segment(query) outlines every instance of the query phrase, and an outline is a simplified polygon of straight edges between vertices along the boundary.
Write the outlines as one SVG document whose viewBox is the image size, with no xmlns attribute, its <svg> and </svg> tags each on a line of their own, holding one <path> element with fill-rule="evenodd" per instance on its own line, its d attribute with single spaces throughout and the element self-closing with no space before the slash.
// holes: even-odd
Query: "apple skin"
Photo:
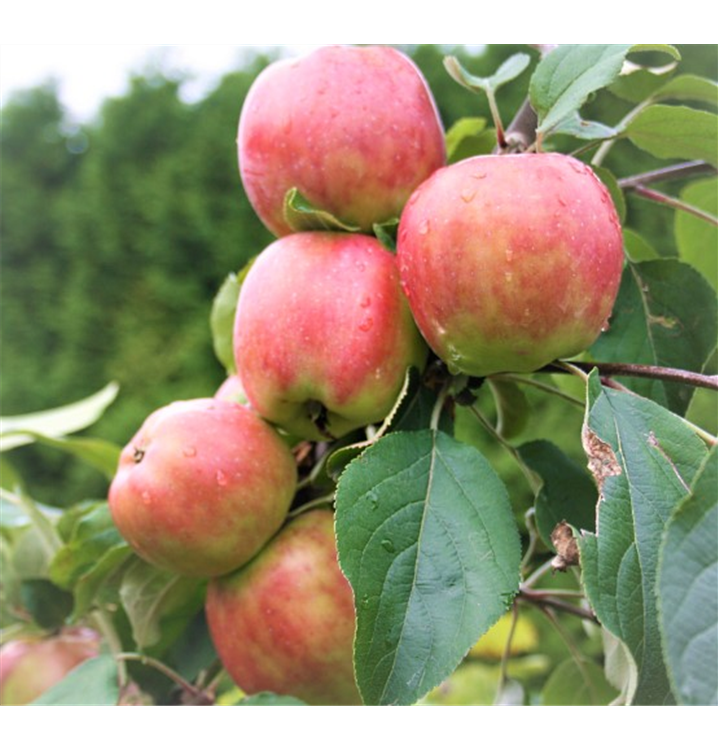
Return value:
<svg viewBox="0 0 718 750">
<path fill-rule="evenodd" d="M 29 704 L 61 680 L 73 669 L 86 660 L 99 655 L 100 647 L 100 636 L 94 631 L 87 628 L 72 628 L 52 637 L 28 637 L 6 642 L 0 649 L 0 706 L 17 706 Z"/>
<path fill-rule="evenodd" d="M 241 566 L 254 556 L 283 523 L 295 493 L 297 478 L 296 464 L 289 449 L 274 429 L 247 407 L 217 399 L 203 398 L 174 402 L 153 412 L 121 453 L 117 472 L 110 487 L 108 499 L 112 517 L 121 534 L 142 558 L 159 568 L 186 576 L 207 577 L 224 574 Z"/>
<path fill-rule="evenodd" d="M 244 102 L 238 127 L 238 157 L 240 173 L 247 196 L 262 222 L 278 237 L 292 232 L 284 217 L 284 199 L 288 190 L 295 187 L 311 204 L 368 233 L 373 225 L 397 217 L 413 189 L 446 161 L 443 127 L 432 95 L 421 72 L 407 56 L 389 47 L 369 47 L 327 46 L 303 57 L 271 63 L 255 80 Z"/>
<path fill-rule="evenodd" d="M 340 437 L 349 431 L 384 419 L 394 405 L 410 365 L 422 370 L 428 351 L 416 327 L 400 285 L 396 257 L 371 236 L 355 234 L 323 232 L 301 232 L 276 240 L 258 256 L 246 276 L 240 291 L 235 320 L 234 341 L 236 368 L 250 403 L 260 415 L 296 436 L 315 441 Z M 324 411 L 318 421 L 314 418 L 320 404 Z"/>
<path fill-rule="evenodd" d="M 235 402 L 239 404 L 246 405 L 247 401 L 246 395 L 240 379 L 236 374 L 231 374 L 226 377 L 214 394 L 214 398 Z"/>
<path fill-rule="evenodd" d="M 401 217 L 397 248 L 402 284 L 417 323 L 429 345 L 451 370 L 479 377 L 506 371 L 532 372 L 556 359 L 578 354 L 592 344 L 607 324 L 618 290 L 624 261 L 620 222 L 608 192 L 589 167 L 568 155 L 544 154 L 476 156 L 437 171 L 411 197 Z"/>
<path fill-rule="evenodd" d="M 356 622 L 352 591 L 337 562 L 333 511 L 317 509 L 304 512 L 287 524 L 256 558 L 238 572 L 209 582 L 206 601 L 207 622 L 217 652 L 226 670 L 241 689 L 249 695 L 264 691 L 296 697 L 311 705 L 361 705 L 353 671 L 353 641 Z"/>
</svg>

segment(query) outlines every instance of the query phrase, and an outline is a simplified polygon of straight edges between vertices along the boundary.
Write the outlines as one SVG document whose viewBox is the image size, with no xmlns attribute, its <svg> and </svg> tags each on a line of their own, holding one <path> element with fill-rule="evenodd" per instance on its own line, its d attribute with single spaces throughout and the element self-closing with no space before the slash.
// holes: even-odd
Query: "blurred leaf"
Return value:
<svg viewBox="0 0 718 750">
<path fill-rule="evenodd" d="M 355 661 L 358 686 L 366 704 L 411 704 L 450 675 L 475 641 L 507 610 L 519 586 L 520 551 L 518 534 L 505 487 L 479 451 L 442 433 L 425 430 L 417 432 L 388 434 L 351 463 L 340 478 L 336 496 L 336 521 L 340 564 L 353 587 L 358 619 L 355 643 Z"/>
<path fill-rule="evenodd" d="M 472 75 L 464 68 L 456 57 L 449 56 L 444 59 L 444 66 L 453 79 L 466 88 L 475 92 L 495 91 L 502 86 L 518 77 L 527 68 L 531 61 L 530 55 L 524 53 L 516 53 L 501 63 L 495 73 L 487 77 L 480 77 Z"/>
<path fill-rule="evenodd" d="M 591 93 L 612 83 L 618 76 L 631 45 L 560 45 L 539 62 L 532 76 L 529 91 L 531 103 L 539 118 L 538 132 L 545 135 L 579 110 Z"/>
<path fill-rule="evenodd" d="M 523 390 L 514 382 L 497 378 L 489 378 L 487 382 L 493 395 L 497 414 L 496 429 L 499 435 L 506 439 L 513 439 L 522 433 L 528 423 L 531 410 L 530 404 Z"/>
<path fill-rule="evenodd" d="M 541 694 L 541 705 L 548 706 L 606 706 L 617 697 L 617 690 L 608 683 L 600 666 L 592 662 L 583 660 L 577 663 L 573 658 L 559 665 L 553 672 L 545 684 Z"/>
<path fill-rule="evenodd" d="M 395 218 L 385 222 L 377 223 L 373 224 L 373 232 L 376 237 L 386 249 L 393 253 L 396 251 L 396 237 L 399 223 L 399 219 Z"/>
<path fill-rule="evenodd" d="M 626 265 L 609 327 L 591 347 L 591 355 L 598 360 L 674 367 L 699 372 L 715 347 L 718 336 L 718 305 L 715 292 L 700 274 L 690 266 L 673 259 L 663 259 Z M 620 378 L 632 391 L 666 406 L 682 416 L 686 413 L 694 389 L 684 384 L 644 378 Z"/>
<path fill-rule="evenodd" d="M 308 705 L 298 699 L 290 696 L 281 696 L 267 692 L 264 692 L 243 698 L 237 705 L 242 706 L 303 706 Z"/>
<path fill-rule="evenodd" d="M 619 218 L 620 223 L 623 225 L 626 218 L 626 207 L 625 198 L 623 192 L 620 188 L 617 180 L 614 174 L 609 170 L 604 167 L 594 167 L 593 170 L 608 190 Z"/>
<path fill-rule="evenodd" d="M 638 263 L 647 260 L 658 260 L 660 257 L 653 247 L 640 235 L 624 226 L 623 231 L 624 248 L 629 260 L 633 263 Z"/>
<path fill-rule="evenodd" d="M 629 649 L 622 641 L 605 628 L 601 628 L 604 656 L 604 671 L 607 681 L 620 692 L 617 701 L 623 705 L 630 705 L 634 697 L 638 681 L 638 669 Z"/>
<path fill-rule="evenodd" d="M 668 671 L 675 694 L 680 703 L 690 705 L 718 705 L 718 449 L 714 446 L 693 481 L 690 493 L 680 504 L 669 521 L 662 541 L 658 584 L 659 606 Z"/>
<path fill-rule="evenodd" d="M 119 681 L 117 669 L 114 659 L 108 655 L 102 655 L 84 661 L 67 675 L 64 679 L 52 687 L 29 705 L 38 706 L 116 706 L 119 699 Z"/>
<path fill-rule="evenodd" d="M 706 78 L 689 74 L 675 77 L 666 83 L 654 93 L 653 100 L 663 100 L 672 99 L 697 101 L 718 106 L 718 82 Z"/>
<path fill-rule="evenodd" d="M 96 438 L 54 438 L 29 430 L 20 430 L 3 433 L 7 440 L 28 438 L 27 442 L 35 442 L 55 448 L 74 456 L 102 472 L 107 479 L 112 479 L 117 469 L 121 447 L 111 442 Z"/>
<path fill-rule="evenodd" d="M 512 634 L 513 613 L 509 612 L 501 617 L 472 647 L 469 652 L 469 657 L 476 658 L 491 659 L 497 662 L 501 660 L 505 652 L 509 635 L 511 635 L 511 641 L 509 655 L 514 656 L 522 653 L 533 652 L 539 644 L 539 633 L 533 622 L 527 617 L 519 614 Z"/>
<path fill-rule="evenodd" d="M 495 131 L 491 128 L 487 129 L 487 119 L 482 117 L 463 117 L 456 121 L 448 130 L 446 134 L 447 163 L 454 163 L 470 156 L 481 154 L 491 153 L 496 143 Z"/>
<path fill-rule="evenodd" d="M 718 167 L 718 150 L 716 146 L 716 134 L 718 130 L 718 116 L 712 113 L 681 106 L 655 104 L 644 109 L 630 121 L 623 133 L 627 137 L 639 148 L 659 158 L 668 159 L 690 159 L 701 160 Z"/>
<path fill-rule="evenodd" d="M 73 603 L 72 596 L 56 586 L 49 580 L 42 578 L 40 579 L 26 579 L 21 582 L 20 593 L 22 602 L 34 621 L 43 628 L 49 630 L 54 630 L 62 626 L 72 609 Z"/>
<path fill-rule="evenodd" d="M 73 590 L 75 595 L 74 618 L 80 618 L 96 601 L 97 595 L 111 575 L 133 554 L 130 548 L 120 535 L 112 520 L 107 503 L 103 502 L 86 508 L 83 517 L 77 521 L 68 543 L 58 551 L 50 567 L 50 574 L 53 581 L 69 590 Z"/>
<path fill-rule="evenodd" d="M 718 253 L 714 251 L 718 246 L 718 226 L 684 211 L 675 211 L 675 231 L 680 257 L 700 272 L 714 288 L 718 287 Z M 714 215 L 718 215 L 718 179 L 712 178 L 691 183 L 680 192 L 680 200 Z"/>
<path fill-rule="evenodd" d="M 0 452 L 33 442 L 33 438 L 28 433 L 38 433 L 48 438 L 59 437 L 84 429 L 98 420 L 117 395 L 119 387 L 116 383 L 109 383 L 105 388 L 86 399 L 50 410 L 15 416 L 0 417 Z"/>
<path fill-rule="evenodd" d="M 143 650 L 159 643 L 164 638 L 172 637 L 176 634 L 169 632 L 168 623 L 182 628 L 187 622 L 202 606 L 204 599 L 204 584 L 194 579 L 189 579 L 157 569 L 138 558 L 125 572 L 120 589 L 121 600 L 132 625 L 132 634 L 138 649 Z"/>
<path fill-rule="evenodd" d="M 577 529 L 591 531 L 595 530 L 595 517 L 597 498 L 596 487 L 587 471 L 559 449 L 555 444 L 545 440 L 539 440 L 521 445 L 518 449 L 521 458 L 528 468 L 541 478 L 542 484 L 535 501 L 536 525 L 541 538 L 548 548 L 552 550 L 551 534 L 556 526 L 564 520 Z"/>
<path fill-rule="evenodd" d="M 210 315 L 210 327 L 215 355 L 228 374 L 236 374 L 236 367 L 234 359 L 233 334 L 235 315 L 238 298 L 241 287 L 243 276 L 231 273 L 226 278 L 214 298 Z"/>
<path fill-rule="evenodd" d="M 309 231 L 331 231 L 360 232 L 360 227 L 343 222 L 328 211 L 315 207 L 295 188 L 290 188 L 284 198 L 284 219 L 294 232 Z"/>
<path fill-rule="evenodd" d="M 661 704 L 674 702 L 664 661 L 659 628 L 656 593 L 659 547 L 668 520 L 699 468 L 707 452 L 705 445 L 682 420 L 652 401 L 602 386 L 595 370 L 589 377 L 583 444 L 600 493 L 595 534 L 585 533 L 579 537 L 582 574 L 586 595 L 601 624 L 626 644 L 637 669 L 638 679 L 634 700 L 638 704 Z"/>
</svg>

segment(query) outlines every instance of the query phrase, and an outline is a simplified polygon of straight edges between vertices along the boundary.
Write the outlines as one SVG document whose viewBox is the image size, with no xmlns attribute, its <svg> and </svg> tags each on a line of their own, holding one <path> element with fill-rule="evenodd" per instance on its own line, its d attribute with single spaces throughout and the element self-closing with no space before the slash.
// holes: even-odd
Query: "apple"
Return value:
<svg viewBox="0 0 718 750">
<path fill-rule="evenodd" d="M 373 225 L 397 217 L 413 189 L 446 161 L 442 124 L 433 97 L 423 76 L 411 60 L 402 53 L 390 47 L 327 46 L 299 58 L 278 61 L 266 67 L 251 86 L 241 112 L 238 131 L 238 159 L 241 178 L 249 200 L 263 223 L 278 237 L 292 232 L 284 216 L 285 194 L 295 187 L 311 204 L 368 233 Z"/>
<path fill-rule="evenodd" d="M 229 575 L 209 581 L 206 602 L 206 615 L 210 633 L 221 662 L 236 684 L 249 695 L 264 691 L 293 696 L 309 704 L 328 705 L 361 704 L 353 673 L 353 642 L 356 620 L 351 587 L 338 566 L 334 529 L 334 515 L 330 509 L 316 509 L 304 512 L 287 524 L 267 546 L 245 567 Z"/>
<path fill-rule="evenodd" d="M 121 534 L 142 558 L 160 568 L 186 576 L 209 577 L 226 573 L 241 566 L 254 556 L 283 523 L 295 492 L 297 479 L 296 465 L 289 449 L 274 429 L 245 406 L 217 399 L 203 398 L 171 403 L 152 413 L 121 453 L 118 468 L 109 490 L 109 506 L 112 517 Z"/>
<path fill-rule="evenodd" d="M 246 395 L 240 379 L 236 374 L 230 374 L 222 382 L 214 394 L 214 398 L 216 398 L 246 405 L 247 401 Z"/>
<path fill-rule="evenodd" d="M 9 706 L 27 705 L 38 698 L 46 691 L 60 681 L 72 670 L 84 661 L 100 654 L 100 636 L 94 631 L 87 628 L 72 628 L 50 637 L 31 636 L 9 641 L 0 648 L 0 705 Z"/>
<path fill-rule="evenodd" d="M 617 293 L 623 266 L 622 231 L 608 191 L 589 167 L 572 157 L 553 153 L 476 156 L 437 171 L 413 193 L 400 219 L 397 254 L 403 288 L 419 328 L 436 354 L 454 371 L 480 377 L 506 371 L 531 372 L 556 359 L 575 355 L 590 346 L 607 324 Z"/>
<path fill-rule="evenodd" d="M 423 368 L 428 351 L 416 327 L 400 285 L 396 258 L 376 239 L 366 235 L 325 232 L 302 232 L 278 239 L 260 253 L 247 274 L 240 291 L 235 319 L 234 347 L 237 370 L 250 404 L 260 415 L 296 436 L 315 441 L 339 437 L 354 429 L 382 420 L 394 405 L 409 367 Z"/>
</svg>

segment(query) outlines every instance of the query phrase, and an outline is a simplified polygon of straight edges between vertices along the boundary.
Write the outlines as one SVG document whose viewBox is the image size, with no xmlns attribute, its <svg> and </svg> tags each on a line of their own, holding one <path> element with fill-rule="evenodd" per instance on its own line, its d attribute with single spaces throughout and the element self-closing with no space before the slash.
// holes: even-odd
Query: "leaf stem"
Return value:
<svg viewBox="0 0 718 750">
<path fill-rule="evenodd" d="M 201 698 L 206 696 L 206 693 L 192 684 L 172 669 L 157 659 L 143 654 L 132 652 L 123 652 L 115 655 L 115 658 L 120 661 L 138 661 L 144 665 L 152 667 L 170 679 L 195 698 Z"/>
<path fill-rule="evenodd" d="M 452 382 L 450 377 L 443 384 L 433 408 L 430 420 L 430 429 L 435 432 L 437 431 L 443 408 L 447 399 Z"/>
<path fill-rule="evenodd" d="M 512 618 L 510 627 L 502 655 L 500 669 L 498 684 L 495 696 L 495 700 L 499 698 L 502 694 L 505 686 L 508 680 L 508 664 L 511 653 L 511 646 L 515 633 L 518 620 L 518 607 L 515 602 L 512 606 Z"/>
</svg>

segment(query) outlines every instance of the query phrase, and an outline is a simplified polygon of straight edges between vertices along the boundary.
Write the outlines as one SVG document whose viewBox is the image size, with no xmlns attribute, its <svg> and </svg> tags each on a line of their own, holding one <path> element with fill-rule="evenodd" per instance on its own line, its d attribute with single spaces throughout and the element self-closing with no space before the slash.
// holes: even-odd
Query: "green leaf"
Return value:
<svg viewBox="0 0 718 750">
<path fill-rule="evenodd" d="M 131 624 L 133 636 L 138 649 L 142 650 L 155 645 L 165 638 L 172 638 L 177 626 L 181 629 L 186 623 L 202 606 L 204 599 L 204 583 L 160 570 L 138 559 L 125 572 L 120 589 L 120 597 Z"/>
<path fill-rule="evenodd" d="M 552 128 L 552 133 L 568 135 L 585 140 L 603 140 L 614 138 L 618 133 L 617 129 L 599 122 L 583 120 L 577 112 L 572 112 Z"/>
<path fill-rule="evenodd" d="M 718 148 L 715 143 L 718 132 L 718 116 L 713 113 L 694 109 L 684 106 L 675 106 L 660 104 L 654 104 L 643 110 L 630 121 L 622 134 L 627 137 L 639 148 L 659 158 L 668 159 L 676 158 L 702 160 L 714 166 L 718 166 Z"/>
<path fill-rule="evenodd" d="M 310 203 L 296 188 L 292 188 L 285 194 L 284 205 L 284 219 L 289 225 L 293 232 L 310 231 L 332 231 L 359 232 L 361 227 L 343 222 L 328 211 L 318 208 Z"/>
<path fill-rule="evenodd" d="M 718 247 L 718 226 L 685 211 L 675 211 L 675 229 L 677 244 L 681 258 L 699 271 L 715 289 L 718 285 L 718 253 L 710 250 Z M 718 179 L 713 178 L 694 182 L 685 187 L 680 194 L 680 199 L 684 202 L 714 215 L 718 215 Z"/>
<path fill-rule="evenodd" d="M 233 336 L 235 315 L 238 298 L 244 276 L 251 265 L 251 260 L 240 274 L 231 273 L 227 276 L 214 298 L 210 315 L 210 326 L 214 351 L 217 358 L 228 374 L 233 374 L 237 371 L 234 357 Z"/>
<path fill-rule="evenodd" d="M 456 57 L 449 56 L 444 59 L 444 66 L 453 79 L 466 88 L 476 92 L 480 91 L 484 92 L 493 91 L 518 77 L 527 68 L 531 61 L 530 55 L 523 53 L 516 53 L 504 61 L 493 75 L 486 77 L 480 77 L 469 74 Z"/>
<path fill-rule="evenodd" d="M 66 675 L 66 677 L 29 705 L 38 706 L 112 706 L 117 705 L 119 698 L 119 681 L 117 667 L 113 658 L 107 654 L 86 660 Z"/>
<path fill-rule="evenodd" d="M 27 437 L 28 441 L 42 444 L 55 448 L 80 459 L 103 473 L 107 479 L 111 480 L 116 472 L 121 451 L 121 447 L 108 441 L 97 438 L 59 438 L 49 437 L 37 432 L 28 430 L 21 430 L 4 433 L 7 439 Z"/>
<path fill-rule="evenodd" d="M 543 440 L 522 444 L 518 449 L 521 458 L 527 467 L 541 478 L 542 485 L 535 502 L 536 522 L 540 536 L 548 548 L 552 547 L 551 534 L 557 524 L 565 521 L 577 529 L 591 531 L 595 530 L 595 511 L 597 499 L 596 487 L 586 471 L 551 442 Z"/>
<path fill-rule="evenodd" d="M 620 75 L 627 53 L 632 52 L 659 51 L 667 53 L 677 59 L 681 58 L 677 50 L 669 44 L 562 44 L 536 66 L 529 88 L 531 104 L 539 116 L 539 126 L 537 132 L 544 134 L 556 129 L 558 125 L 576 114 L 591 94 L 613 83 Z"/>
<path fill-rule="evenodd" d="M 37 433 L 49 438 L 58 438 L 83 429 L 95 423 L 114 400 L 120 387 L 115 383 L 109 383 L 105 388 L 86 399 L 50 410 L 8 417 L 0 417 L 0 451 L 5 451 L 34 441 L 29 433 Z"/>
<path fill-rule="evenodd" d="M 497 413 L 496 431 L 505 439 L 513 439 L 522 433 L 528 423 L 531 410 L 530 404 L 523 390 L 514 382 L 497 378 L 490 378 L 487 382 L 493 395 Z"/>
<path fill-rule="evenodd" d="M 601 667 L 594 663 L 583 659 L 579 662 L 571 659 L 562 663 L 554 670 L 544 686 L 541 696 L 541 705 L 548 706 L 606 706 L 617 697 L 617 690 L 608 683 Z"/>
<path fill-rule="evenodd" d="M 72 596 L 56 586 L 50 581 L 46 579 L 23 580 L 20 587 L 21 598 L 24 606 L 31 615 L 33 620 L 44 629 L 54 630 L 62 626 L 72 609 L 73 603 Z"/>
<path fill-rule="evenodd" d="M 609 191 L 610 195 L 619 218 L 619 222 L 623 225 L 626 217 L 626 205 L 624 195 L 615 176 L 611 171 L 604 167 L 594 167 L 593 170 Z"/>
<path fill-rule="evenodd" d="M 262 692 L 242 699 L 237 705 L 242 706 L 305 706 L 306 704 L 300 700 L 291 696 L 282 696 L 267 692 Z"/>
<path fill-rule="evenodd" d="M 454 163 L 474 155 L 491 153 L 496 143 L 496 135 L 494 130 L 487 127 L 487 119 L 482 117 L 464 117 L 456 121 L 448 130 L 445 137 L 448 163 Z"/>
<path fill-rule="evenodd" d="M 365 704 L 412 704 L 452 673 L 472 645 L 506 611 L 519 586 L 520 546 L 516 525 L 504 485 L 477 449 L 458 442 L 443 432 L 427 431 L 389 434 L 352 462 L 341 476 L 336 495 L 336 522 L 340 563 L 353 588 L 357 613 L 355 656 L 357 681 Z"/>
<path fill-rule="evenodd" d="M 618 296 L 610 322 L 610 329 L 603 333 L 591 348 L 591 355 L 598 360 L 674 367 L 699 372 L 715 347 L 718 336 L 718 306 L 715 292 L 701 275 L 690 266 L 671 258 L 626 265 Z M 694 389 L 684 384 L 642 378 L 619 378 L 628 388 L 661 404 L 682 415 L 686 412 Z"/>
<path fill-rule="evenodd" d="M 657 260 L 661 258 L 656 251 L 646 240 L 646 239 L 632 230 L 624 227 L 623 232 L 624 249 L 628 258 L 631 262 L 636 263 L 648 260 Z"/>
<path fill-rule="evenodd" d="M 545 135 L 569 117 L 576 113 L 592 93 L 612 83 L 618 76 L 631 45 L 560 45 L 540 61 L 532 76 L 529 89 L 530 101 L 539 118 L 538 132 Z"/>
<path fill-rule="evenodd" d="M 396 239 L 399 222 L 398 217 L 384 222 L 373 224 L 373 231 L 375 236 L 386 249 L 393 253 L 396 251 Z"/>
<path fill-rule="evenodd" d="M 690 705 L 718 705 L 718 449 L 714 446 L 692 483 L 690 494 L 681 502 L 668 523 L 662 543 L 658 585 L 659 604 L 666 659 L 674 692 L 680 703 Z"/>
<path fill-rule="evenodd" d="M 653 100 L 666 100 L 670 99 L 696 101 L 718 106 L 718 82 L 691 74 L 676 76 L 659 88 L 653 95 Z"/>
<path fill-rule="evenodd" d="M 122 538 L 112 520 L 107 503 L 103 502 L 88 507 L 82 517 L 77 520 L 67 544 L 58 551 L 50 566 L 50 576 L 55 583 L 75 593 L 75 605 L 73 611 L 73 619 L 79 618 L 93 606 L 107 581 L 132 554 L 132 550 Z"/>
<path fill-rule="evenodd" d="M 601 624 L 625 644 L 637 668 L 638 680 L 633 701 L 640 704 L 674 703 L 663 657 L 659 627 L 656 594 L 659 548 L 664 531 L 674 509 L 685 495 L 707 452 L 705 445 L 682 420 L 652 401 L 631 394 L 603 387 L 595 370 L 589 377 L 583 443 L 600 492 L 595 534 L 585 533 L 578 539 L 585 592 Z"/>
</svg>

